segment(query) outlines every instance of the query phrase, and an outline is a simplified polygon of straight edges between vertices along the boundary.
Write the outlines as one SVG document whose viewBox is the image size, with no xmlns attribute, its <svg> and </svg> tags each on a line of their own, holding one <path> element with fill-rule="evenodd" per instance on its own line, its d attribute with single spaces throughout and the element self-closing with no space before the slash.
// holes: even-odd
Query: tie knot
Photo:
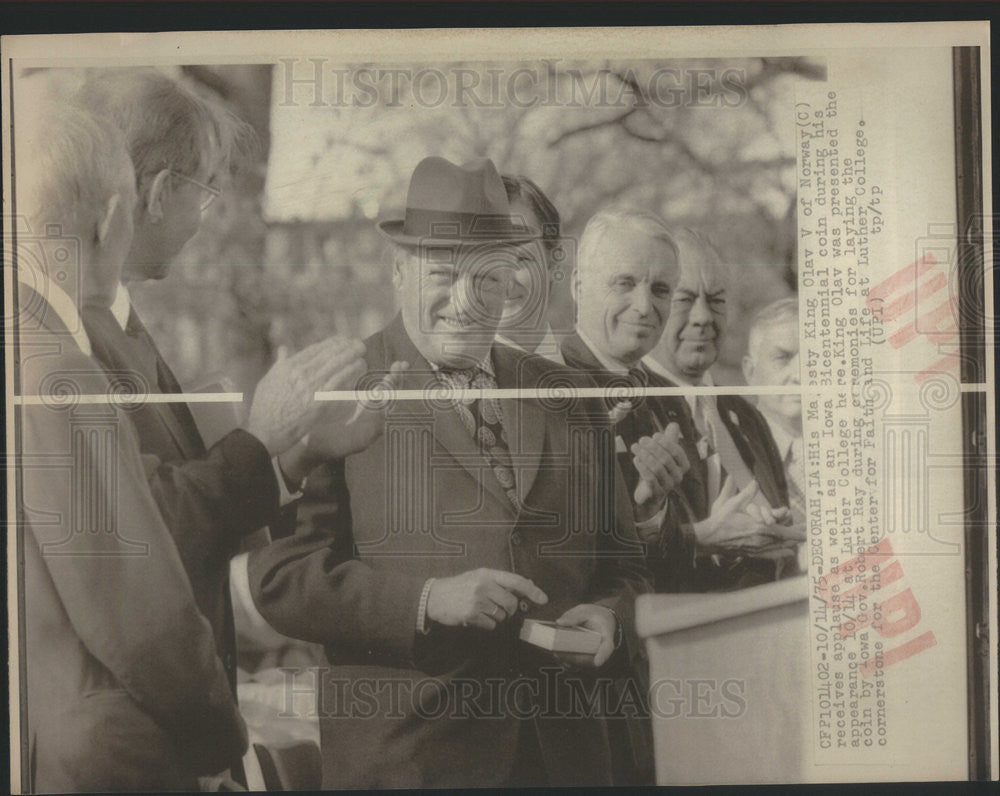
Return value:
<svg viewBox="0 0 1000 796">
<path fill-rule="evenodd" d="M 467 368 L 439 368 L 438 374 L 446 385 L 454 389 L 490 389 L 495 387 L 495 380 L 490 372 L 478 366 Z"/>
</svg>

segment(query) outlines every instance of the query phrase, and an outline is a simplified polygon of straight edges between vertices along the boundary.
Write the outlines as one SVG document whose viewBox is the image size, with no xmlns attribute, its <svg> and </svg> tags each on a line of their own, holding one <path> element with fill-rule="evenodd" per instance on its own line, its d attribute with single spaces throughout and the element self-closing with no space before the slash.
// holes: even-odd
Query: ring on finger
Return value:
<svg viewBox="0 0 1000 796">
<path fill-rule="evenodd" d="M 494 619 L 496 619 L 499 611 L 500 611 L 500 606 L 494 604 L 493 610 L 490 612 L 489 616 Z"/>
</svg>

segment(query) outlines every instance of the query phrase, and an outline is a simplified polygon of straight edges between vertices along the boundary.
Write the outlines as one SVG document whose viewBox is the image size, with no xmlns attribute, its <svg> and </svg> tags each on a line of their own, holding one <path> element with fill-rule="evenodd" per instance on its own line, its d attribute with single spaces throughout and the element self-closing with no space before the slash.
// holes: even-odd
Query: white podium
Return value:
<svg viewBox="0 0 1000 796">
<path fill-rule="evenodd" d="M 645 641 L 650 663 L 650 697 L 658 784 L 746 784 L 803 782 L 815 777 L 809 741 L 812 721 L 807 576 L 803 576 L 734 592 L 711 594 L 654 594 L 641 596 L 636 603 L 637 631 Z"/>
</svg>

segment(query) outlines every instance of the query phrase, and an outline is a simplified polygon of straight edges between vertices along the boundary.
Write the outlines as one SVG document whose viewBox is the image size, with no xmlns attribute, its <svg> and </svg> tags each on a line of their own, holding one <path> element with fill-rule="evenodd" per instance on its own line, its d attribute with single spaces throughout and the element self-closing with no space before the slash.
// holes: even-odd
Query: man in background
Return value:
<svg viewBox="0 0 1000 796">
<path fill-rule="evenodd" d="M 550 304 L 563 253 L 561 235 L 561 222 L 558 210 L 534 181 L 522 175 L 504 175 L 502 179 L 509 203 L 511 216 L 519 223 L 523 223 L 533 240 L 511 249 L 514 260 L 509 287 L 497 333 L 497 342 L 542 356 L 558 364 L 564 364 L 559 344 L 553 332 L 550 321 Z"/>
<path fill-rule="evenodd" d="M 16 389 L 25 399 L 16 411 L 20 437 L 17 507 L 24 569 L 21 664 L 26 767 L 21 768 L 30 792 L 185 791 L 198 789 L 198 777 L 220 771 L 245 750 L 246 735 L 208 624 L 200 613 L 178 553 L 147 486 L 137 440 L 127 414 L 103 399 L 119 391 L 122 373 L 107 377 L 95 361 L 80 316 L 81 308 L 110 307 L 131 240 L 135 190 L 134 175 L 122 135 L 111 126 L 72 106 L 24 107 L 16 126 L 16 266 Z"/>
<path fill-rule="evenodd" d="M 790 523 L 787 485 L 781 459 L 764 418 L 746 400 L 734 395 L 685 395 L 685 401 L 696 430 L 696 455 L 687 484 L 689 502 L 700 506 L 694 528 L 698 543 L 696 562 L 698 590 L 721 590 L 741 588 L 774 580 L 782 570 L 782 562 L 795 556 L 795 544 L 805 538 L 802 526 Z M 643 362 L 672 386 L 713 387 L 709 370 L 719 356 L 727 324 L 726 282 L 719 254 L 704 240 L 688 230 L 677 231 L 681 267 L 679 279 L 672 294 L 670 312 L 659 344 Z"/>
<path fill-rule="evenodd" d="M 742 361 L 743 374 L 748 384 L 756 386 L 788 386 L 796 388 L 800 385 L 799 350 L 798 298 L 790 297 L 773 302 L 759 311 L 751 324 L 748 337 L 748 350 Z M 790 515 L 794 524 L 804 525 L 806 517 L 805 510 L 802 411 L 801 395 L 797 392 L 786 394 L 770 394 L 757 396 L 756 406 L 767 423 L 783 465 L 788 489 Z"/>
</svg>

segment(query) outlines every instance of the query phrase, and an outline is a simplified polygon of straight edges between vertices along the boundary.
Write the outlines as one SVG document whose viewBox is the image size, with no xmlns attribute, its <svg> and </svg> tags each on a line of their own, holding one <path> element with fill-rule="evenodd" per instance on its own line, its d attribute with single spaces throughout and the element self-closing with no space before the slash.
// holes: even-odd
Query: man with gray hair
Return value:
<svg viewBox="0 0 1000 796">
<path fill-rule="evenodd" d="M 742 361 L 743 374 L 748 384 L 758 386 L 799 386 L 799 351 L 798 299 L 794 296 L 775 301 L 759 311 L 751 323 L 748 338 L 748 350 Z M 804 461 L 802 430 L 801 394 L 796 392 L 785 394 L 769 394 L 757 396 L 756 406 L 766 421 L 781 457 L 788 487 L 789 507 L 793 523 L 801 525 L 805 524 Z"/>
<path fill-rule="evenodd" d="M 122 136 L 107 124 L 72 106 L 27 108 L 17 119 L 13 198 L 18 214 L 12 236 L 18 282 L 15 296 L 16 378 L 23 401 L 16 411 L 20 445 L 17 478 L 18 534 L 24 558 L 22 619 L 25 643 L 20 649 L 24 694 L 22 771 L 30 792 L 195 790 L 198 776 L 215 774 L 245 750 L 247 738 L 209 626 L 199 610 L 179 555 L 146 483 L 138 442 L 128 416 L 112 400 L 128 374 L 106 374 L 91 358 L 91 345 L 80 318 L 81 308 L 110 306 L 131 239 L 135 192 L 133 171 Z"/>
<path fill-rule="evenodd" d="M 789 516 L 787 487 L 781 460 L 764 418 L 747 401 L 736 395 L 685 395 L 685 405 L 696 429 L 694 461 L 685 491 L 692 506 L 697 506 L 694 529 L 698 541 L 697 584 L 702 591 L 740 588 L 774 580 L 782 570 L 784 561 L 795 556 L 794 545 L 805 538 L 802 526 L 793 524 Z M 680 253 L 680 274 L 671 298 L 670 315 L 658 345 L 643 362 L 672 386 L 713 387 L 709 370 L 719 356 L 727 322 L 726 282 L 720 256 L 709 243 L 690 230 L 677 230 Z"/>
<path fill-rule="evenodd" d="M 591 217 L 580 239 L 573 289 L 577 307 L 577 331 L 561 343 L 565 364 L 592 377 L 600 387 L 639 388 L 661 385 L 658 378 L 640 361 L 658 341 L 669 313 L 670 297 L 677 278 L 678 252 L 673 236 L 662 220 L 653 214 L 632 208 L 610 206 Z M 676 510 L 680 494 L 676 492 L 690 464 L 680 439 L 694 434 L 679 399 L 640 397 L 607 406 L 616 423 L 616 450 L 633 502 L 634 515 L 640 535 L 650 545 L 650 564 L 659 591 L 678 590 L 686 561 L 692 557 L 672 512 L 668 519 L 668 497 L 673 491 Z"/>
</svg>

